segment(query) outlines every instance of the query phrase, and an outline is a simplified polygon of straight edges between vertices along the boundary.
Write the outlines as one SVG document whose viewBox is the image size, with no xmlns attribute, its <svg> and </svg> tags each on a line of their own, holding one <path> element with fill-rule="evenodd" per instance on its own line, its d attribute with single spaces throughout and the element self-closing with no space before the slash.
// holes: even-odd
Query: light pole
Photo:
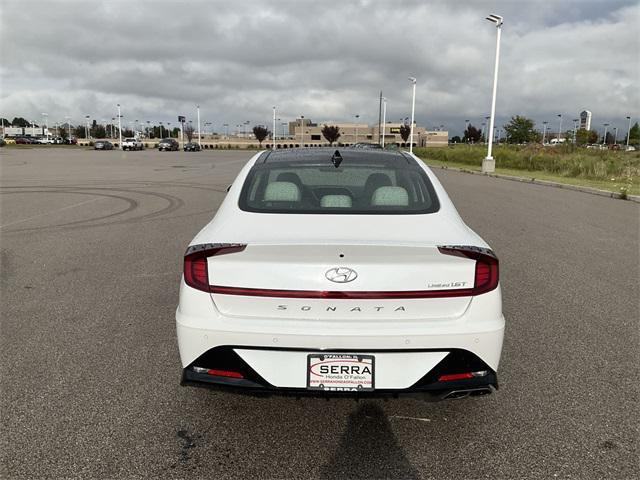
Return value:
<svg viewBox="0 0 640 480">
<path fill-rule="evenodd" d="M 543 132 L 542 143 L 543 147 L 545 145 L 546 131 L 548 122 L 547 121 L 543 121 Z"/>
<path fill-rule="evenodd" d="M 70 116 L 65 116 L 66 121 L 67 120 L 68 134 L 69 142 L 71 139 L 71 133 Z"/>
<path fill-rule="evenodd" d="M 381 145 L 384 150 L 385 142 L 386 119 L 386 110 L 387 100 L 384 96 L 382 99 L 383 103 L 382 124 L 382 128 Z"/>
<path fill-rule="evenodd" d="M 604 131 L 603 141 L 603 145 L 606 145 L 607 143 L 607 129 L 609 125 L 609 123 L 605 123 L 603 124 L 605 128 Z"/>
<path fill-rule="evenodd" d="M 120 104 L 117 104 L 118 114 L 118 120 L 119 140 L 119 147 L 122 151 L 122 139 L 121 120 L 121 108 Z"/>
<path fill-rule="evenodd" d="M 490 14 L 486 19 L 492 22 L 496 25 L 497 32 L 496 41 L 496 49 L 494 71 L 493 87 L 489 131 L 489 137 L 487 155 L 482 164 L 482 173 L 490 173 L 495 171 L 495 161 L 492 156 L 493 134 L 493 130 L 495 118 L 495 112 L 499 63 L 500 44 L 501 34 L 501 30 L 503 23 L 503 17 L 498 15 Z"/>
<path fill-rule="evenodd" d="M 411 114 L 410 137 L 410 143 L 409 152 L 412 153 L 413 143 L 414 122 L 415 106 L 416 87 L 417 79 L 411 76 L 407 78 L 412 84 L 412 105 Z"/>
<path fill-rule="evenodd" d="M 356 114 L 354 115 L 355 119 L 355 139 L 354 143 L 357 143 L 358 141 L 358 120 L 360 116 L 359 114 Z"/>
<path fill-rule="evenodd" d="M 629 146 L 629 142 L 631 123 L 631 116 L 627 116 L 628 124 L 628 129 L 626 143 L 626 148 L 624 149 L 628 150 Z"/>
<path fill-rule="evenodd" d="M 171 122 L 167 122 L 168 137 L 171 138 L 172 138 L 172 134 L 170 126 L 171 124 Z"/>
<path fill-rule="evenodd" d="M 618 127 L 616 127 L 618 126 L 614 127 L 614 141 L 613 143 L 614 145 L 617 144 L 617 139 Z"/>
<path fill-rule="evenodd" d="M 562 114 L 558 114 L 557 116 L 559 117 L 559 127 L 557 140 L 556 145 L 560 143 L 561 132 L 562 126 Z"/>
<path fill-rule="evenodd" d="M 197 106 L 197 115 L 198 133 L 198 144 L 200 148 L 201 146 L 201 136 L 200 117 L 200 108 L 198 104 Z"/>
<path fill-rule="evenodd" d="M 470 120 L 469 119 L 465 119 L 465 130 L 464 134 L 467 138 L 466 137 L 467 142 L 468 144 L 470 139 L 468 136 L 468 132 Z"/>
<path fill-rule="evenodd" d="M 160 130 L 160 134 L 159 139 L 162 139 L 163 137 L 163 122 L 159 122 Z"/>
<path fill-rule="evenodd" d="M 282 139 L 284 140 L 286 136 L 285 129 L 285 128 L 288 124 L 286 122 L 282 122 L 281 124 L 283 128 L 282 135 Z"/>
<path fill-rule="evenodd" d="M 304 115 L 301 115 L 301 147 L 304 147 Z"/>
<path fill-rule="evenodd" d="M 272 122 L 273 120 L 272 135 L 272 150 L 276 150 L 276 144 L 275 146 L 276 141 L 275 136 L 276 138 L 276 108 L 277 107 L 273 106 L 273 117 Z"/>
<path fill-rule="evenodd" d="M 88 141 L 89 137 L 89 123 L 90 115 L 86 115 L 85 118 L 86 118 L 85 133 L 85 137 Z"/>
<path fill-rule="evenodd" d="M 224 123 L 223 126 L 225 129 L 225 138 L 228 139 L 228 127 L 229 127 L 228 123 Z"/>
<path fill-rule="evenodd" d="M 45 119 L 46 131 L 47 132 L 46 135 L 47 141 L 49 137 L 48 120 L 48 114 L 46 113 L 42 113 L 42 115 L 44 118 Z"/>
<path fill-rule="evenodd" d="M 573 139 L 573 143 L 576 144 L 577 142 L 577 127 L 579 120 L 580 119 L 573 119 L 574 124 Z"/>
</svg>

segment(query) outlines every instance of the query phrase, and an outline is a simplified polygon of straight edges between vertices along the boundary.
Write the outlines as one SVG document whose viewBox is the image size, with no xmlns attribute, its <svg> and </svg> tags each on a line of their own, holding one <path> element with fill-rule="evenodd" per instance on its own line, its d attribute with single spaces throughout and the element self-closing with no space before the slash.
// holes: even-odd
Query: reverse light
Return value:
<svg viewBox="0 0 640 480">
<path fill-rule="evenodd" d="M 208 273 L 208 264 L 207 259 L 210 257 L 239 252 L 243 251 L 246 248 L 246 244 L 201 244 L 188 247 L 184 257 L 184 275 L 185 283 L 191 287 L 201 291 L 210 292 Z"/>
</svg>

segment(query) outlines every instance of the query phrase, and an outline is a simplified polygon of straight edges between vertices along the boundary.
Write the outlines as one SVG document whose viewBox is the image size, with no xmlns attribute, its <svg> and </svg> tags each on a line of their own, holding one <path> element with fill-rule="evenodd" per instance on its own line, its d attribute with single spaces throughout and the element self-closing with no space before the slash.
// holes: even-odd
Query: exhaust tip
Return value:
<svg viewBox="0 0 640 480">
<path fill-rule="evenodd" d="M 465 389 L 460 389 L 448 391 L 441 395 L 441 400 L 450 399 L 461 399 L 465 398 L 469 396 L 479 396 L 491 394 L 494 390 L 489 386 L 484 387 L 480 387 Z"/>
</svg>

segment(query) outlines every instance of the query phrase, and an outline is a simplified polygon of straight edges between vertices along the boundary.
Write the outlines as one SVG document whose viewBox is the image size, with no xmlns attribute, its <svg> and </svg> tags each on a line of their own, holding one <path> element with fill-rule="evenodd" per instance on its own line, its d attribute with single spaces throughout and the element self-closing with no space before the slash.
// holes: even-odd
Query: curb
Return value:
<svg viewBox="0 0 640 480">
<path fill-rule="evenodd" d="M 629 195 L 624 198 L 622 194 L 594 188 L 582 186 L 567 184 L 545 180 L 540 180 L 533 178 L 518 177 L 516 176 L 492 173 L 484 173 L 472 170 L 454 167 L 435 165 L 430 165 L 426 162 L 430 168 L 436 168 L 453 171 L 502 179 L 524 183 L 530 183 L 558 188 L 567 189 L 600 196 L 631 201 L 636 203 L 640 203 L 640 196 L 636 195 Z"/>
</svg>

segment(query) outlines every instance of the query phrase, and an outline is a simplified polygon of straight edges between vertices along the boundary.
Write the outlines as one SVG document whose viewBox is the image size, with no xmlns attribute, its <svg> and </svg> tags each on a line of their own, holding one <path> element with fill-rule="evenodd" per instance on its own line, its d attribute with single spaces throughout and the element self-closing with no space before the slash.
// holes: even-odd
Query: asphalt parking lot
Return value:
<svg viewBox="0 0 640 480">
<path fill-rule="evenodd" d="M 408 478 L 412 479 L 483 478 L 633 478 L 638 474 L 639 204 L 583 193 L 447 171 L 436 170 L 464 219 L 493 246 L 500 258 L 507 332 L 499 375 L 501 388 L 495 395 L 434 403 L 411 399 L 364 401 L 249 397 L 179 386 L 180 367 L 173 323 L 183 254 L 190 239 L 214 215 L 227 187 L 251 153 L 238 151 L 170 152 L 98 152 L 77 148 L 5 148 L 0 151 L 1 328 L 0 332 L 2 451 L 3 478 Z"/>
</svg>

